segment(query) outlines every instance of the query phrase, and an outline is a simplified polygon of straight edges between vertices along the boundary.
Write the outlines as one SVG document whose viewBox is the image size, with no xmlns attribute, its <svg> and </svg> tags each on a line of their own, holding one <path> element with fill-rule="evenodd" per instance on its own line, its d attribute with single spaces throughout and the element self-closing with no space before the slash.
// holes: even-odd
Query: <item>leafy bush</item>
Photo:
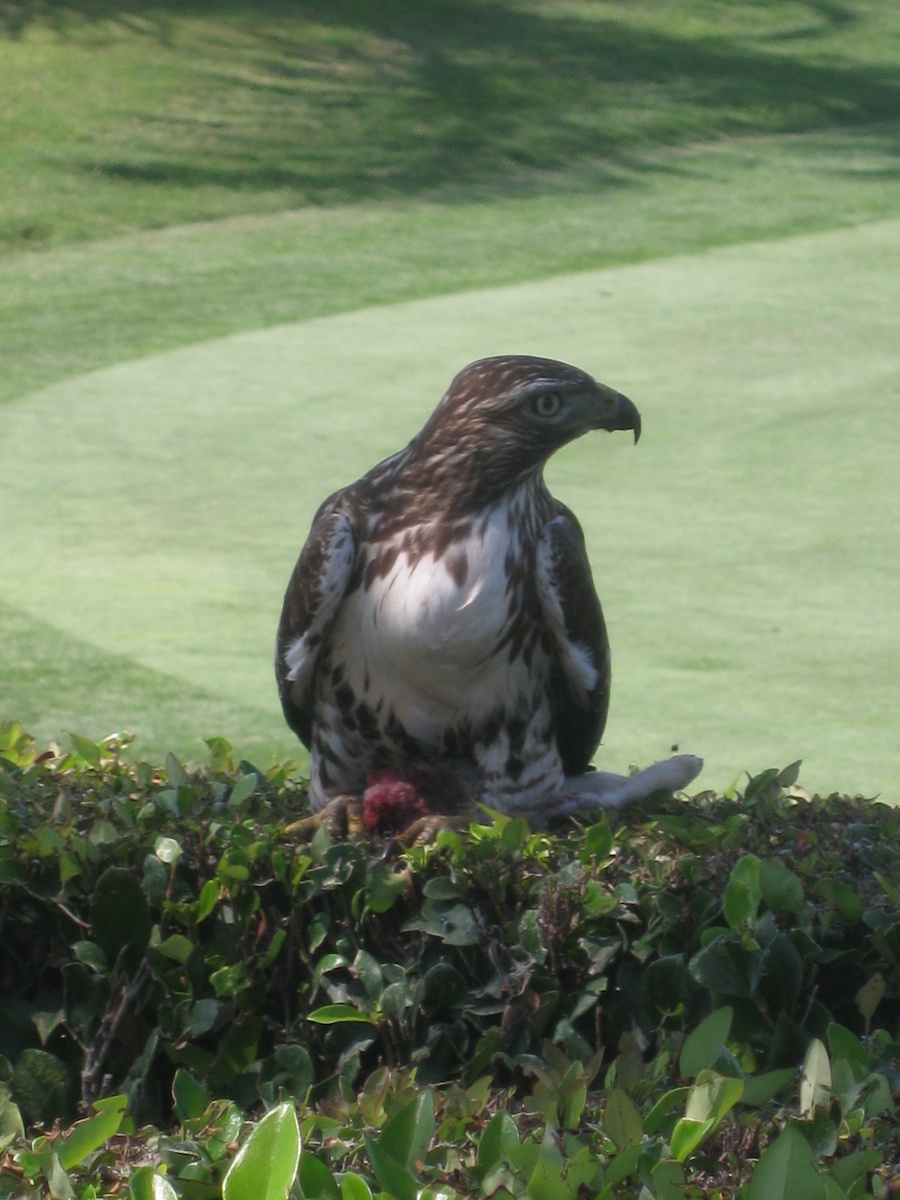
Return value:
<svg viewBox="0 0 900 1200">
<path fill-rule="evenodd" d="M 730 1196 L 886 1196 L 900 1152 L 896 1110 L 900 966 L 900 812 L 863 799 L 809 797 L 796 787 L 796 767 L 750 779 L 743 795 L 647 805 L 614 828 L 604 818 L 586 827 L 535 834 L 522 819 L 499 816 L 392 857 L 370 841 L 337 840 L 321 828 L 306 845 L 284 834 L 305 803 L 302 786 L 282 767 L 263 773 L 214 739 L 206 766 L 188 770 L 170 756 L 163 770 L 125 759 L 122 738 L 38 754 L 20 726 L 0 726 L 0 1148 L 6 1147 L 0 1194 L 100 1195 L 128 1176 L 132 1196 L 262 1196 L 263 1176 L 279 1193 L 364 1200 L 372 1189 L 406 1200 L 426 1192 L 535 1198 Z M 269 1112 L 249 1135 L 248 1112 Z"/>
</svg>

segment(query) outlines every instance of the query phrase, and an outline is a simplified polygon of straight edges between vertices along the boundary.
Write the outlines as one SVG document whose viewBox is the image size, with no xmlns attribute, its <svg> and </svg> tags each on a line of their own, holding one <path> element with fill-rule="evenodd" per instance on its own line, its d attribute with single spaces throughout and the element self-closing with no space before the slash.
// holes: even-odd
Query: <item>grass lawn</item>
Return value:
<svg viewBox="0 0 900 1200">
<path fill-rule="evenodd" d="M 494 198 L 546 187 L 556 193 L 615 181 L 649 150 L 748 134 L 782 134 L 890 123 L 878 133 L 886 149 L 897 149 L 899 15 L 881 0 L 857 0 L 845 5 L 791 2 L 734 4 L 727 0 L 661 6 L 653 0 L 434 0 L 424 2 L 343 0 L 315 3 L 132 0 L 122 4 L 102 0 L 6 1 L 0 20 L 0 90 L 4 112 L 0 238 L 11 246 L 103 237 L 132 229 L 303 206 L 415 197 L 470 201 L 476 191 Z"/>
<path fill-rule="evenodd" d="M 5 680 L 0 706 L 42 737 L 135 729 L 140 755 L 199 754 L 203 737 L 224 734 L 251 757 L 295 754 L 276 705 L 268 664 L 281 591 L 318 499 L 412 436 L 456 368 L 480 354 L 509 349 L 566 356 L 632 395 L 644 414 L 646 435 L 636 451 L 616 439 L 579 443 L 553 463 L 552 483 L 583 518 L 613 640 L 616 678 L 604 762 L 616 768 L 665 754 L 673 743 L 706 756 L 708 785 L 725 787 L 741 772 L 804 757 L 806 786 L 896 795 L 896 564 L 900 274 L 898 18 L 890 6 L 723 5 L 573 4 L 362 5 L 296 6 L 93 6 L 11 7 L 0 47 L 0 96 L 7 119 L 0 137 L 0 336 L 5 564 L 0 599 Z"/>
</svg>

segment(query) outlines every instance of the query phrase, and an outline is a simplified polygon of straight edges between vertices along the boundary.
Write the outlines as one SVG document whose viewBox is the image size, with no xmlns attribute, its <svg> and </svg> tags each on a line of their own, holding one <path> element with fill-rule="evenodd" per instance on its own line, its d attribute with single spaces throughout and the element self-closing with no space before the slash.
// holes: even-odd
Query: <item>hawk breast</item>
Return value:
<svg viewBox="0 0 900 1200">
<path fill-rule="evenodd" d="M 515 567 L 535 551 L 509 528 L 514 525 L 508 505 L 499 505 L 465 535 L 443 546 L 432 537 L 431 548 L 382 553 L 387 569 L 370 574 L 345 600 L 330 639 L 330 658 L 345 665 L 347 683 L 376 712 L 389 710 L 411 737 L 437 752 L 445 746 L 448 731 L 462 726 L 475 731 L 502 709 L 521 707 L 525 693 L 532 694 L 545 675 L 534 661 L 518 669 L 510 648 L 525 641 L 520 630 L 535 602 L 522 594 L 533 578 L 533 571 Z M 426 539 L 406 539 L 421 547 Z"/>
</svg>

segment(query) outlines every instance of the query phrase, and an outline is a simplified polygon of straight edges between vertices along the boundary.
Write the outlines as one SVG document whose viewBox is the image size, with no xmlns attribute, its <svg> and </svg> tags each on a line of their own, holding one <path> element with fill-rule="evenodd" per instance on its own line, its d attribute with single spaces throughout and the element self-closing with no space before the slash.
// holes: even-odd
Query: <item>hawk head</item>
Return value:
<svg viewBox="0 0 900 1200">
<path fill-rule="evenodd" d="M 418 460 L 431 464 L 442 474 L 456 472 L 479 483 L 479 492 L 507 490 L 543 467 L 549 457 L 563 445 L 593 430 L 632 430 L 637 442 L 641 429 L 640 413 L 628 398 L 573 366 L 553 360 L 529 356 L 498 356 L 475 361 L 458 374 L 413 444 Z"/>
</svg>

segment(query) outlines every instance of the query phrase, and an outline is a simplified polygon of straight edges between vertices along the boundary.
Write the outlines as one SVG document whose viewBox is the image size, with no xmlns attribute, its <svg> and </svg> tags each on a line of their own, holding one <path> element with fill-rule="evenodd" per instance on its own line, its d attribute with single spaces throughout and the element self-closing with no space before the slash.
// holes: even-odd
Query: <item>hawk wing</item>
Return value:
<svg viewBox="0 0 900 1200">
<path fill-rule="evenodd" d="M 341 493 L 336 493 L 319 509 L 288 584 L 276 639 L 275 670 L 280 699 L 287 722 L 307 748 L 311 746 L 316 672 L 322 644 L 330 629 L 350 583 L 356 556 L 357 542 L 352 521 L 338 506 Z"/>
<path fill-rule="evenodd" d="M 577 518 L 564 505 L 559 504 L 560 513 L 543 526 L 538 544 L 537 559 L 538 590 L 547 630 L 556 651 L 558 672 L 551 701 L 554 712 L 557 742 L 566 776 L 585 772 L 600 742 L 606 721 L 610 686 L 610 651 L 603 614 L 594 586 L 583 533 Z"/>
</svg>

